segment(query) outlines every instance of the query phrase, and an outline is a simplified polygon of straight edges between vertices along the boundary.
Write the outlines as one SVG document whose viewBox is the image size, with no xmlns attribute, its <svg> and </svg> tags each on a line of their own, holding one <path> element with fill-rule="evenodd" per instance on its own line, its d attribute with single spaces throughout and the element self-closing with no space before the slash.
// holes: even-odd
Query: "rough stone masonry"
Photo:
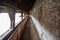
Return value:
<svg viewBox="0 0 60 40">
<path fill-rule="evenodd" d="M 54 40 L 57 39 L 55 40 L 60 40 L 60 0 L 36 0 L 36 2 L 33 7 L 31 11 L 30 12 L 31 14 L 29 15 L 31 15 L 37 19 L 39 23 L 41 23 L 42 26 L 40 27 L 43 27 L 46 31 L 50 32 L 48 33 L 53 35 L 53 38 L 56 38 Z M 42 37 L 44 34 L 47 38 L 43 39 L 43 37 L 41 38 L 44 40 L 53 40 L 48 38 L 49 37 L 51 36 L 47 36 L 48 34 L 45 35 L 45 34 L 42 30 L 43 34 Z"/>
</svg>

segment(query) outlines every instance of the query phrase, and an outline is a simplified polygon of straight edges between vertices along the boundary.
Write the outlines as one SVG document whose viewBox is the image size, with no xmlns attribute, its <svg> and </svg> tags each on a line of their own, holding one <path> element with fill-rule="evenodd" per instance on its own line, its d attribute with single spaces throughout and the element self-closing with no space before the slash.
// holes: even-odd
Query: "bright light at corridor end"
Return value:
<svg viewBox="0 0 60 40">
<path fill-rule="evenodd" d="M 54 37 L 55 36 L 51 34 L 45 29 L 44 29 L 40 22 L 31 15 L 28 15 L 32 18 L 33 24 L 34 24 L 39 36 L 41 40 L 58 40 Z"/>
</svg>

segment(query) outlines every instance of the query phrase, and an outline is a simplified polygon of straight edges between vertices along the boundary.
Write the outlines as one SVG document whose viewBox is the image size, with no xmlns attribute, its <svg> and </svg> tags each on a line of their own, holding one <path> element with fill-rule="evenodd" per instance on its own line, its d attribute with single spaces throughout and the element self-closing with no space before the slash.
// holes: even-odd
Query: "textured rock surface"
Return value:
<svg viewBox="0 0 60 40">
<path fill-rule="evenodd" d="M 55 39 L 56 37 L 56 40 L 60 40 L 59 37 L 60 39 L 60 0 L 36 0 L 36 2 L 31 11 L 30 10 L 31 15 L 35 17 L 41 24 L 42 26 L 43 24 L 43 26 L 48 32 L 54 36 Z M 48 38 L 44 39 L 46 40 Z"/>
</svg>

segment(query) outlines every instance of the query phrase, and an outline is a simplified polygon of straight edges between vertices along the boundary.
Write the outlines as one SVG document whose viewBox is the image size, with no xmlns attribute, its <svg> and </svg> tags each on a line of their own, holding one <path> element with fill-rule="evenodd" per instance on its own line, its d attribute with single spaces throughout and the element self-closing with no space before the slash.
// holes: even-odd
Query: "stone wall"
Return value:
<svg viewBox="0 0 60 40">
<path fill-rule="evenodd" d="M 30 10 L 31 15 L 35 17 L 41 24 L 42 26 L 43 24 L 44 29 L 46 29 L 50 34 L 54 35 L 55 38 L 59 38 L 59 39 L 55 39 L 58 40 L 60 40 L 60 6 L 60 0 L 36 0 L 36 2 L 31 11 Z"/>
</svg>

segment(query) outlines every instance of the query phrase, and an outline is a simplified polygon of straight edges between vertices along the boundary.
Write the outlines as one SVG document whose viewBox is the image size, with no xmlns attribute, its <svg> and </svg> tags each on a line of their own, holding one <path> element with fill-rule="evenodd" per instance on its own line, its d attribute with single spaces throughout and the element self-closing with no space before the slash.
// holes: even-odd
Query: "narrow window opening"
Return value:
<svg viewBox="0 0 60 40">
<path fill-rule="evenodd" d="M 10 29 L 10 23 L 11 25 L 10 19 L 8 13 L 0 13 L 0 36 L 4 34 L 4 33 Z"/>
<path fill-rule="evenodd" d="M 22 21 L 21 17 L 21 13 L 16 13 L 15 16 L 15 27 Z"/>
</svg>

